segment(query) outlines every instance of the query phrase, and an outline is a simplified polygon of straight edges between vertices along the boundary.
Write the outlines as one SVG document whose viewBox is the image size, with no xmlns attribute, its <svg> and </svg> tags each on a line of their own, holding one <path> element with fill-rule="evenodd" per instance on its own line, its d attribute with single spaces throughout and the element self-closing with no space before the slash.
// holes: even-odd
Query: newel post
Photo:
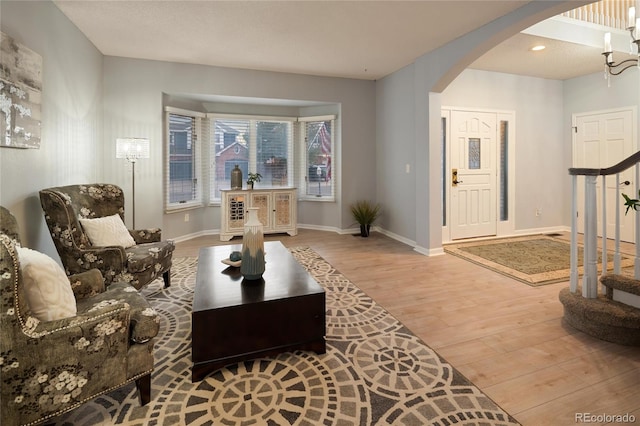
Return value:
<svg viewBox="0 0 640 426">
<path fill-rule="evenodd" d="M 570 264 L 570 289 L 571 293 L 576 293 L 579 276 L 577 263 L 577 216 L 578 212 L 577 207 L 577 183 L 578 175 L 571 175 L 572 185 L 572 196 L 571 219 Z"/>
<path fill-rule="evenodd" d="M 588 298 L 597 298 L 597 210 L 596 199 L 596 184 L 597 176 L 591 175 L 586 175 L 585 180 L 584 239 L 584 272 L 582 290 L 583 297 Z"/>
</svg>

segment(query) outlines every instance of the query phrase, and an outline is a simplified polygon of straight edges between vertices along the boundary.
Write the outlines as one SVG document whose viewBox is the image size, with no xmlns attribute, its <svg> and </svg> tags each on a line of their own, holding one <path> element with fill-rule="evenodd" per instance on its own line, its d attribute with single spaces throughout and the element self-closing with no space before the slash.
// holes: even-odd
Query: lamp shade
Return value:
<svg viewBox="0 0 640 426">
<path fill-rule="evenodd" d="M 150 158 L 150 148 L 149 139 L 145 138 L 116 138 L 116 158 L 125 158 L 129 160 L 133 160 L 141 158 Z"/>
</svg>

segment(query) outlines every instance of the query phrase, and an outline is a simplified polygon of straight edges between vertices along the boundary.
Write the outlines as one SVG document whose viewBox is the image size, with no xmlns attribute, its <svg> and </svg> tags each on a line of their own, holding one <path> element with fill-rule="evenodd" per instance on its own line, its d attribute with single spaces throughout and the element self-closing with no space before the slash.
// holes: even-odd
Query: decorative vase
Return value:
<svg viewBox="0 0 640 426">
<path fill-rule="evenodd" d="M 372 226 L 368 224 L 366 225 L 360 225 L 361 238 L 362 237 L 368 237 L 370 233 L 370 226 Z"/>
<path fill-rule="evenodd" d="M 243 181 L 242 171 L 237 164 L 236 164 L 234 168 L 231 172 L 231 189 L 242 189 L 242 179 Z"/>
<path fill-rule="evenodd" d="M 244 226 L 242 253 L 241 274 L 247 280 L 260 280 L 265 270 L 264 243 L 263 225 L 258 218 L 258 212 L 259 208 L 251 206 L 248 210 L 248 219 Z"/>
</svg>

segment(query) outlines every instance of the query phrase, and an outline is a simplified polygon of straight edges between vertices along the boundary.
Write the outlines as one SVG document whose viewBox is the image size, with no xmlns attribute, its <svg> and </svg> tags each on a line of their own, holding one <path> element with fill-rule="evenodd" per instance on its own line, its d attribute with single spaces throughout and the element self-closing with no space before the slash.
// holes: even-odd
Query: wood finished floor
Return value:
<svg viewBox="0 0 640 426">
<path fill-rule="evenodd" d="M 411 247 L 375 232 L 368 238 L 302 229 L 297 236 L 267 236 L 265 240 L 280 240 L 286 247 L 309 246 L 393 315 L 525 426 L 576 424 L 576 413 L 590 413 L 594 415 L 633 415 L 640 425 L 640 348 L 627 347 L 597 340 L 562 324 L 563 307 L 558 300 L 558 292 L 569 283 L 560 283 L 539 287 L 531 287 L 451 255 L 428 257 L 415 252 Z M 225 244 L 242 243 L 239 239 L 221 243 L 217 234 L 178 243 L 174 256 L 197 256 L 200 247 Z"/>
</svg>

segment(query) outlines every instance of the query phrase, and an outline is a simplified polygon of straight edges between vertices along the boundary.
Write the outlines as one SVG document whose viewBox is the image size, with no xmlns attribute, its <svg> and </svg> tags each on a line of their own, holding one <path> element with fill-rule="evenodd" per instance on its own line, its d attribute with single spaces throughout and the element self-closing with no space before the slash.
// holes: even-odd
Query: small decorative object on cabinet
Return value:
<svg viewBox="0 0 640 426">
<path fill-rule="evenodd" d="M 242 171 L 237 164 L 236 164 L 234 168 L 230 173 L 231 189 L 242 189 L 242 185 L 243 185 L 242 181 L 243 177 L 242 175 Z"/>
<path fill-rule="evenodd" d="M 265 270 L 263 225 L 259 220 L 257 215 L 259 207 L 251 207 L 247 209 L 249 214 L 247 221 L 244 226 L 243 242 L 242 249 L 242 261 L 240 269 L 241 273 L 245 280 L 260 280 Z"/>
<path fill-rule="evenodd" d="M 260 173 L 250 173 L 252 172 L 248 173 L 247 184 L 248 189 L 253 189 L 254 187 L 254 183 L 256 182 L 260 182 L 262 177 Z"/>
<path fill-rule="evenodd" d="M 273 188 L 271 189 L 241 190 L 221 190 L 221 214 L 220 241 L 228 241 L 234 236 L 240 236 L 244 234 L 244 227 L 245 221 L 248 217 L 248 207 L 258 207 L 257 217 L 263 225 L 263 234 L 278 233 L 287 233 L 293 236 L 297 235 L 297 205 L 296 188 Z"/>
</svg>

